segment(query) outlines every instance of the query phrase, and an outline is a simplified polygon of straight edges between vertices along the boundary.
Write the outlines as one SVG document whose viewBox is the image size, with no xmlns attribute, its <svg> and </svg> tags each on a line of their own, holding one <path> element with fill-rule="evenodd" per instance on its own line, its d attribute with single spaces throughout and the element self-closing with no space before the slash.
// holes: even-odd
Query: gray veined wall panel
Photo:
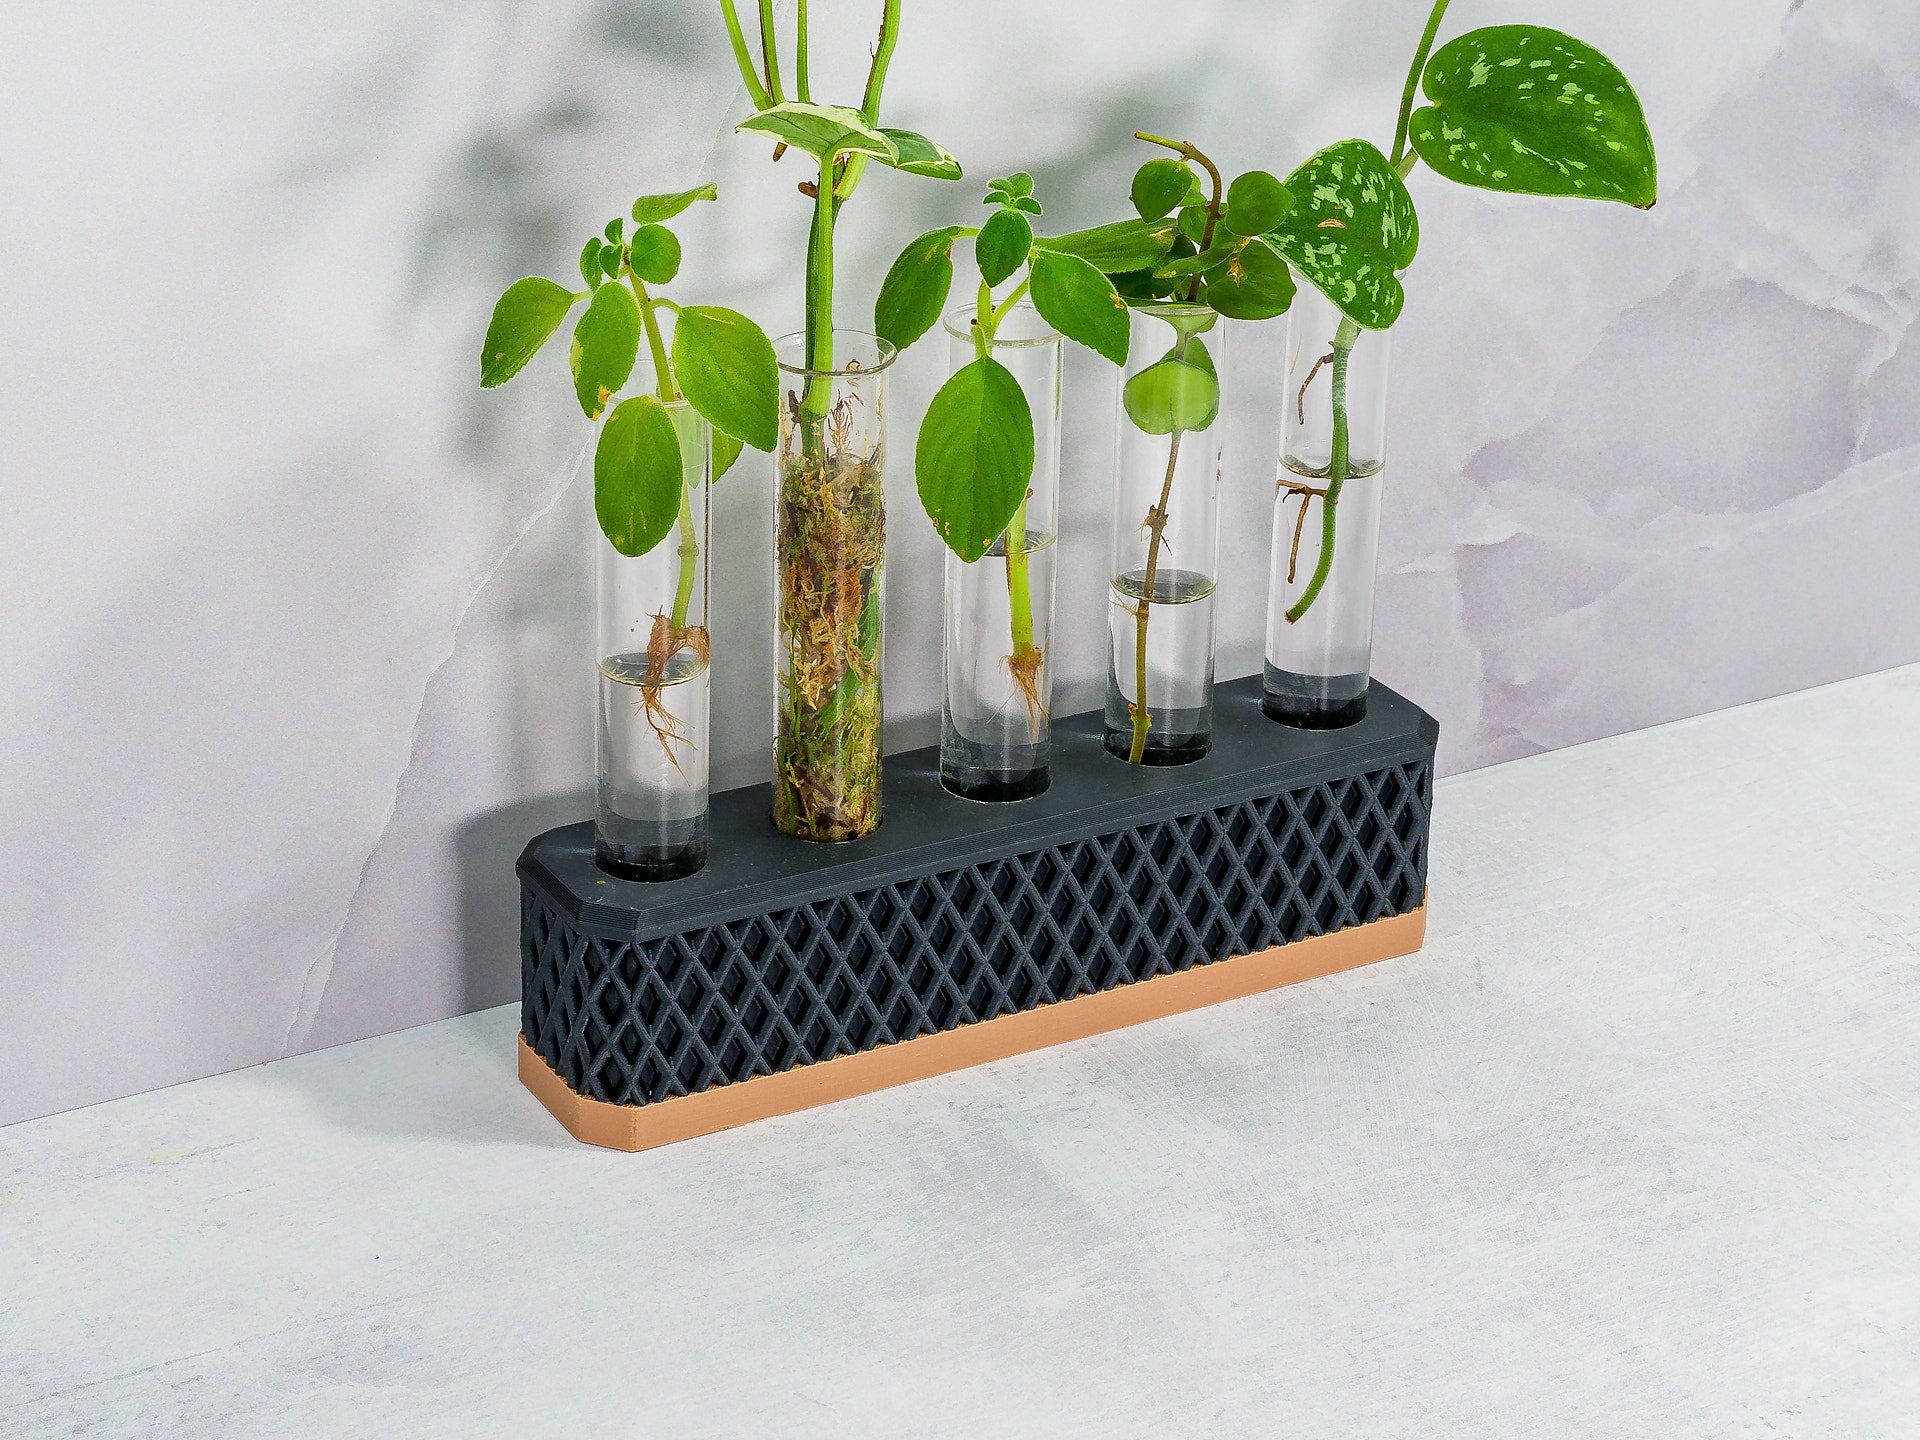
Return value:
<svg viewBox="0 0 1920 1440">
<path fill-rule="evenodd" d="M 580 431 L 557 354 L 499 393 L 474 388 L 476 342 L 497 289 L 522 272 L 564 273 L 579 238 L 639 190 L 718 178 L 727 204 L 700 217 L 683 290 L 794 326 L 805 215 L 794 167 L 727 133 L 738 109 L 712 7 L 694 0 L 382 4 L 15 6 L 0 63 L 0 177 L 8 317 L 0 353 L 0 805 L 0 1122 L 504 1001 L 514 993 L 514 858 L 527 835 L 583 813 L 590 772 Z M 1681 9 L 1574 0 L 1457 0 L 1450 26 L 1535 18 L 1597 41 L 1638 81 L 1661 144 L 1663 200 L 1651 214 L 1467 194 L 1416 176 L 1425 239 L 1398 338 L 1377 669 L 1442 720 L 1442 768 L 1458 769 L 1920 657 L 1909 553 L 1920 528 L 1920 179 L 1920 11 L 1863 0 L 1714 0 Z M 898 245 L 974 202 L 986 176 L 1028 167 L 1060 228 L 1105 217 L 1139 157 L 1125 133 L 1141 123 L 1215 139 L 1230 165 L 1269 163 L 1354 132 L 1385 141 L 1419 4 L 1194 3 L 1171 35 L 1159 4 L 909 5 L 890 115 L 960 151 L 971 179 L 955 189 L 879 175 L 844 219 L 845 314 L 859 317 Z M 768 666 L 768 482 L 749 460 L 719 492 L 718 784 L 763 774 Z M 935 541 L 915 513 L 907 440 L 944 361 L 930 344 L 896 367 L 888 698 L 896 747 L 928 740 L 937 707 Z M 1063 711 L 1094 704 L 1100 685 L 1108 398 L 1097 362 L 1070 360 L 1061 601 L 1089 618 L 1057 640 Z M 1243 338 L 1223 562 L 1222 673 L 1257 667 L 1280 326 Z M 845 29 L 845 91 L 872 16 L 853 3 L 817 7 Z"/>
</svg>

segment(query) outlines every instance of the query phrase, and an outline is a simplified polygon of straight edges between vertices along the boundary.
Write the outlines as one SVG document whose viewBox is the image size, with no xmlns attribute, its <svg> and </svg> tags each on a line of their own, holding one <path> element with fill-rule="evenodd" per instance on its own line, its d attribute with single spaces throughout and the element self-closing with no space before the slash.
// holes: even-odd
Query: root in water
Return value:
<svg viewBox="0 0 1920 1440">
<path fill-rule="evenodd" d="M 661 744 L 666 758 L 684 778 L 685 772 L 674 749 L 675 743 L 691 747 L 691 741 L 680 721 L 669 712 L 661 699 L 662 679 L 671 660 L 683 650 L 691 649 L 702 665 L 710 660 L 709 634 L 704 626 L 675 627 L 667 614 L 662 611 L 655 614 L 648 646 L 648 680 L 642 683 L 637 704 Z"/>
<path fill-rule="evenodd" d="M 1039 646 L 1027 646 L 1008 656 L 1004 662 L 1028 714 L 1033 738 L 1038 741 L 1041 724 L 1048 718 L 1048 712 L 1038 697 L 1038 679 L 1045 663 L 1045 653 Z"/>
</svg>

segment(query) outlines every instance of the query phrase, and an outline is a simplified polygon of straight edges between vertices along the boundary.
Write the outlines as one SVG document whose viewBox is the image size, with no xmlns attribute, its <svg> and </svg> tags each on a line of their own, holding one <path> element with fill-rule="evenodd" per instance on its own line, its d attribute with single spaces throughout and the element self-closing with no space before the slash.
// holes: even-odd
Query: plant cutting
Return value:
<svg viewBox="0 0 1920 1440">
<path fill-rule="evenodd" d="M 1516 23 L 1477 29 L 1434 48 L 1449 0 L 1435 0 L 1402 93 L 1390 156 L 1363 140 L 1345 140 L 1311 156 L 1286 181 L 1300 204 L 1268 238 L 1316 292 L 1293 316 L 1272 560 L 1264 705 L 1272 717 L 1316 729 L 1349 724 L 1363 717 L 1369 679 L 1375 547 L 1383 470 L 1389 332 L 1405 305 L 1401 278 L 1418 247 L 1418 216 L 1403 180 L 1422 160 L 1441 177 L 1476 188 L 1528 195 L 1606 200 L 1650 209 L 1658 193 L 1653 143 L 1638 97 L 1618 67 L 1592 47 L 1556 30 Z"/>
<path fill-rule="evenodd" d="M 1060 338 L 1070 339 L 1117 365 L 1125 364 L 1130 339 L 1127 306 L 1107 274 L 1151 266 L 1168 253 L 1175 227 L 1135 220 L 1054 237 L 1035 236 L 1032 221 L 1044 211 L 1025 172 L 991 181 L 984 202 L 993 212 L 978 226 L 949 225 L 924 234 L 905 247 L 889 271 L 876 301 L 874 327 L 881 337 L 902 351 L 928 332 L 946 307 L 954 282 L 954 244 L 969 238 L 978 277 L 971 304 L 947 317 L 954 370 L 927 408 L 915 447 L 915 483 L 926 513 L 951 555 L 947 566 L 941 779 L 946 788 L 973 800 L 1014 800 L 1043 793 L 1049 783 L 1050 674 L 1046 656 L 1051 630 L 1059 464 Z"/>
<path fill-rule="evenodd" d="M 710 641 L 706 624 L 709 537 L 708 486 L 734 464 L 744 444 L 771 451 L 777 439 L 778 381 L 773 347 L 754 322 L 727 308 L 679 305 L 660 292 L 679 272 L 683 248 L 668 222 L 717 192 L 707 184 L 684 192 L 639 197 L 628 217 L 617 217 L 587 241 L 578 258 L 583 290 L 535 276 L 516 281 L 498 300 L 482 347 L 481 384 L 501 386 L 525 366 L 583 300 L 585 307 L 574 327 L 570 361 L 578 403 L 589 422 L 602 419 L 594 457 L 594 504 L 605 544 L 596 547 L 599 694 L 597 745 L 596 851 L 603 868 L 632 878 L 668 880 L 699 869 L 706 853 Z M 671 345 L 661 315 L 671 317 Z"/>
<path fill-rule="evenodd" d="M 881 96 L 899 34 L 900 0 L 886 0 L 859 107 L 817 103 L 812 99 L 810 25 L 806 0 L 797 5 L 792 63 L 793 95 L 789 98 L 772 0 L 758 5 L 759 54 L 749 46 L 734 0 L 720 0 L 729 42 L 755 112 L 736 128 L 774 140 L 776 161 L 791 149 L 811 160 L 815 174 L 798 185 L 813 207 L 806 262 L 805 329 L 781 343 L 778 360 L 786 380 L 777 463 L 775 538 L 778 683 L 772 818 L 782 833 L 819 841 L 849 840 L 872 832 L 881 822 L 880 684 L 884 542 L 884 375 L 893 347 L 870 336 L 837 331 L 834 324 L 835 240 L 839 216 L 873 163 L 914 175 L 953 181 L 962 174 L 953 156 L 921 135 L 879 124 Z"/>
<path fill-rule="evenodd" d="M 1261 321 L 1286 312 L 1295 292 L 1290 270 L 1267 236 L 1295 207 L 1287 187 L 1267 171 L 1247 171 L 1228 185 L 1214 161 L 1190 142 L 1137 131 L 1135 138 L 1173 152 L 1146 162 L 1135 175 L 1129 193 L 1142 224 L 1171 224 L 1168 248 L 1160 258 L 1115 277 L 1117 289 L 1130 301 L 1135 362 L 1121 386 L 1109 610 L 1111 641 L 1105 744 L 1110 752 L 1134 764 L 1178 764 L 1202 758 L 1211 748 L 1214 620 L 1221 436 L 1215 429 L 1226 378 L 1225 320 Z"/>
</svg>

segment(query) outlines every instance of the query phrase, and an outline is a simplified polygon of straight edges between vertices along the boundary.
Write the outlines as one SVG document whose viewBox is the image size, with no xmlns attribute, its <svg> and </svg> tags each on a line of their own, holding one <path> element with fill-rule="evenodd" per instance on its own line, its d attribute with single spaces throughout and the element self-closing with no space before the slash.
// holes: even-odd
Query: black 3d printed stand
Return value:
<svg viewBox="0 0 1920 1440">
<path fill-rule="evenodd" d="M 618 879 L 595 868 L 590 823 L 540 835 L 521 856 L 523 999 L 520 1076 L 578 1139 L 638 1150 L 1416 950 L 1422 941 L 1435 721 L 1376 681 L 1364 721 L 1345 730 L 1306 733 L 1264 718 L 1258 677 L 1217 687 L 1214 752 L 1182 768 L 1131 768 L 1104 753 L 1099 711 L 1056 722 L 1053 788 L 1033 801 L 983 806 L 944 793 L 933 748 L 886 761 L 884 824 L 873 837 L 832 847 L 785 839 L 770 829 L 768 786 L 745 787 L 713 798 L 710 866 L 693 877 L 654 885 Z"/>
</svg>

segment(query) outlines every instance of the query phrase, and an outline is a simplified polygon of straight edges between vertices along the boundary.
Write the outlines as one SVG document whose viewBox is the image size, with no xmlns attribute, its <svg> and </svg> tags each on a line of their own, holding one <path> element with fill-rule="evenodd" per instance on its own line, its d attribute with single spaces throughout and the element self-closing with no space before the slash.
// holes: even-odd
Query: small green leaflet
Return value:
<svg viewBox="0 0 1920 1440">
<path fill-rule="evenodd" d="M 1063 335 L 1095 351 L 1116 364 L 1124 364 L 1128 353 L 1130 328 L 1127 307 L 1108 278 L 1096 266 L 1076 256 L 1045 250 L 1034 250 L 1030 264 L 1031 296 L 1036 310 L 1047 323 Z"/>
<path fill-rule="evenodd" d="M 1007 527 L 1025 494 L 1034 469 L 1035 441 L 1030 405 L 1018 381 L 1004 366 L 989 356 L 976 358 L 949 377 L 929 406 L 919 433 L 915 455 L 916 483 L 924 508 L 943 541 L 964 562 L 975 562 Z"/>
<path fill-rule="evenodd" d="M 676 193 L 642 196 L 634 202 L 631 213 L 634 223 L 642 225 L 662 222 L 678 215 L 698 201 L 712 201 L 717 199 L 717 187 L 710 182 L 694 188 Z"/>
<path fill-rule="evenodd" d="M 1112 223 L 1055 237 L 1038 237 L 1035 242 L 1036 248 L 1081 258 L 1105 274 L 1113 275 L 1151 268 L 1166 256 L 1175 239 L 1176 229 L 1173 220 L 1162 219 L 1154 221 L 1131 220 Z"/>
<path fill-rule="evenodd" d="M 1130 198 L 1141 219 L 1149 221 L 1158 220 L 1170 214 L 1188 194 L 1193 187 L 1195 176 L 1183 160 L 1168 158 L 1157 158 L 1148 161 L 1139 168 L 1131 182 Z"/>
<path fill-rule="evenodd" d="M 919 339 L 937 322 L 950 292 L 953 273 L 952 248 L 963 227 L 949 226 L 923 234 L 904 248 L 891 267 L 881 287 L 874 311 L 875 333 L 901 351 Z"/>
<path fill-rule="evenodd" d="M 1404 184 L 1375 146 L 1358 139 L 1338 142 L 1309 157 L 1285 182 L 1296 204 L 1278 228 L 1264 237 L 1300 274 L 1322 291 L 1343 314 L 1365 328 L 1384 329 L 1394 324 L 1404 303 L 1404 291 L 1396 273 L 1411 263 L 1418 246 L 1417 216 Z"/>
<path fill-rule="evenodd" d="M 582 277 L 590 288 L 596 287 L 606 278 L 603 272 L 600 258 L 604 243 L 598 236 L 587 239 L 580 256 L 579 266 Z"/>
<path fill-rule="evenodd" d="M 879 126 L 879 133 L 893 145 L 895 159 L 880 155 L 874 157 L 902 172 L 944 180 L 962 179 L 962 169 L 953 155 L 931 140 L 914 132 Z"/>
<path fill-rule="evenodd" d="M 1202 431 L 1210 427 L 1220 411 L 1220 390 L 1212 359 L 1204 343 L 1196 337 L 1185 341 L 1185 360 L 1178 344 L 1158 361 L 1135 374 L 1124 384 L 1123 404 L 1132 423 L 1146 434 L 1163 435 L 1181 431 Z"/>
<path fill-rule="evenodd" d="M 1412 114 L 1409 133 L 1413 148 L 1436 172 L 1459 183 L 1497 191 L 1617 201 L 1645 209 L 1656 203 L 1657 175 L 1653 143 L 1639 99 L 1621 71 L 1601 53 L 1573 37 L 1551 29 L 1525 25 L 1502 25 L 1468 32 L 1440 48 L 1426 68 L 1422 87 L 1431 103 Z"/>
<path fill-rule="evenodd" d="M 1277 178 L 1263 171 L 1251 171 L 1236 177 L 1229 188 L 1226 199 L 1227 208 L 1222 220 L 1231 232 L 1245 237 L 1263 234 L 1278 226 L 1294 205 L 1293 197 Z"/>
<path fill-rule="evenodd" d="M 981 277 L 990 287 L 999 285 L 1025 264 L 1032 249 L 1034 239 L 1031 224 L 1021 212 L 1004 208 L 995 212 L 983 225 L 975 241 L 974 253 Z"/>
<path fill-rule="evenodd" d="M 588 420 L 597 419 L 611 397 L 628 381 L 636 360 L 642 322 L 638 302 L 623 285 L 607 284 L 597 289 L 575 329 L 570 358 L 578 400 Z"/>
<path fill-rule="evenodd" d="M 872 156 L 892 165 L 898 158 L 892 141 L 882 132 L 868 124 L 861 112 L 847 107 L 799 102 L 784 102 L 758 112 L 736 126 L 736 130 L 768 134 L 785 145 L 807 152 L 826 165 L 842 152 Z"/>
<path fill-rule="evenodd" d="M 646 224 L 636 229 L 632 237 L 628 262 L 635 275 L 645 284 L 667 284 L 677 275 L 681 263 L 682 253 L 680 243 L 671 231 L 658 224 Z"/>
<path fill-rule="evenodd" d="M 716 428 L 760 450 L 772 452 L 778 437 L 778 370 L 773 348 L 764 333 L 747 317 L 725 308 L 691 306 L 683 308 L 676 319 L 672 349 L 672 362 L 679 388 L 696 410 Z"/>
<path fill-rule="evenodd" d="M 584 292 L 574 293 L 554 282 L 538 277 L 527 277 L 513 283 L 497 302 L 483 343 L 481 385 L 488 389 L 502 384 L 517 374 L 555 331 Z"/>
<path fill-rule="evenodd" d="M 596 514 L 604 534 L 619 553 L 632 558 L 646 554 L 673 530 L 679 511 L 683 481 L 680 440 L 672 417 L 658 399 L 649 395 L 630 398 L 615 408 L 603 427 L 596 450 L 594 470 L 594 498 Z"/>
<path fill-rule="evenodd" d="M 1276 250 L 1263 238 L 1253 238 L 1237 248 L 1233 257 L 1205 272 L 1204 300 L 1222 315 L 1232 319 L 1257 320 L 1273 318 L 1287 311 L 1296 292 L 1292 272 Z"/>
</svg>

